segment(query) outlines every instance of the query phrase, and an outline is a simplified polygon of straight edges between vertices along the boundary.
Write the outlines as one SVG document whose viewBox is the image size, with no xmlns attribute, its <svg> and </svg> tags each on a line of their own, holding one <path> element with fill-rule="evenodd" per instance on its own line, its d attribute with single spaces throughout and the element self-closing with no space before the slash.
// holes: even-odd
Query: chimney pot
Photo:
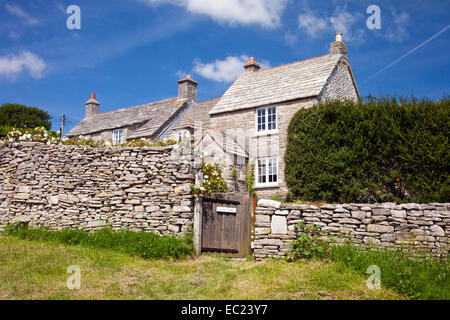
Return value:
<svg viewBox="0 0 450 320">
<path fill-rule="evenodd" d="M 85 104 L 85 118 L 91 117 L 92 116 L 100 112 L 100 106 L 99 102 L 94 99 L 96 99 L 96 95 L 93 93 L 92 92 L 90 99 Z"/>
<path fill-rule="evenodd" d="M 343 41 L 343 34 L 341 33 L 336 33 L 336 41 L 331 43 L 330 48 L 330 53 L 333 54 L 340 54 L 346 57 L 348 52 L 346 44 Z"/>
<path fill-rule="evenodd" d="M 255 61 L 255 57 L 250 57 L 248 62 L 244 65 L 244 68 L 246 72 L 255 72 L 261 69 L 260 64 Z"/>
</svg>

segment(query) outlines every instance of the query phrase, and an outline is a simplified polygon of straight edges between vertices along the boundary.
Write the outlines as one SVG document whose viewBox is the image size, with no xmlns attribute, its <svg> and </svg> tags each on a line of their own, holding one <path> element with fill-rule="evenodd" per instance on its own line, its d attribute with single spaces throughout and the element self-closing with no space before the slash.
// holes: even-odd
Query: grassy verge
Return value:
<svg viewBox="0 0 450 320">
<path fill-rule="evenodd" d="M 325 239 L 320 226 L 316 225 L 308 225 L 303 221 L 297 224 L 298 236 L 291 244 L 291 250 L 286 258 L 290 261 L 298 261 L 312 259 L 322 261 L 331 261 L 338 264 L 344 268 L 355 271 L 361 275 L 370 274 L 373 282 L 375 276 L 384 286 L 412 299 L 441 300 L 450 300 L 450 266 L 448 257 L 438 259 L 428 254 L 416 252 L 416 254 L 408 253 L 404 251 L 373 247 L 363 247 L 348 243 L 336 245 L 336 239 L 331 238 Z"/>
<path fill-rule="evenodd" d="M 368 267 L 372 265 L 378 266 L 381 272 L 380 277 L 382 283 L 387 287 L 392 289 L 401 294 L 413 299 L 435 299 L 450 300 L 450 266 L 448 258 L 440 260 L 428 257 L 413 258 L 410 254 L 403 252 L 384 249 L 380 250 L 363 250 L 351 245 L 344 245 L 342 246 L 337 246 L 332 249 L 331 259 L 337 263 L 355 271 L 361 274 L 366 274 Z"/>
<path fill-rule="evenodd" d="M 297 300 L 308 299 L 405 299 L 402 295 L 385 288 L 378 290 L 369 290 L 366 286 L 367 275 L 363 275 L 341 264 L 317 261 L 301 261 L 294 263 L 288 263 L 284 261 L 269 261 L 262 263 L 256 263 L 244 259 L 234 260 L 213 256 L 206 256 L 196 259 L 174 260 L 148 260 L 122 253 L 117 250 L 62 244 L 52 241 L 30 241 L 0 234 L 0 299 L 161 299 L 165 300 L 178 299 L 223 299 L 266 300 L 293 299 Z M 70 265 L 78 265 L 81 270 L 81 290 L 69 290 L 65 284 L 69 275 L 66 271 Z"/>
<path fill-rule="evenodd" d="M 49 231 L 45 229 L 31 229 L 21 223 L 8 225 L 5 229 L 4 233 L 10 236 L 14 236 L 20 239 L 27 240 L 35 240 L 70 245 L 79 245 L 94 248 L 113 249 L 126 254 L 138 256 L 145 259 L 184 259 L 188 257 L 192 257 L 195 253 L 192 234 L 187 235 L 183 238 L 160 236 L 154 233 L 140 232 L 135 232 L 124 230 L 118 231 L 114 231 L 110 228 L 106 228 L 90 233 L 85 231 L 77 230 Z"/>
</svg>

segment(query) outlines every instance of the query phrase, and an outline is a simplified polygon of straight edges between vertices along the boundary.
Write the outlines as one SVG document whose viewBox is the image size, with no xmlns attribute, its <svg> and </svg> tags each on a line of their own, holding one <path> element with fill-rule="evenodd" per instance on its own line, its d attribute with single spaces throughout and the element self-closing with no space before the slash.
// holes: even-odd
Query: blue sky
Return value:
<svg viewBox="0 0 450 320">
<path fill-rule="evenodd" d="M 326 1 L 264 0 L 34 0 L 0 0 L 0 104 L 7 102 L 39 107 L 53 115 L 54 130 L 58 128 L 61 114 L 66 114 L 68 130 L 84 117 L 84 103 L 94 91 L 103 112 L 177 96 L 177 80 L 188 73 L 199 82 L 199 100 L 220 97 L 241 71 L 246 58 L 253 56 L 265 67 L 278 65 L 326 54 L 337 30 L 343 32 L 354 74 L 362 96 L 378 93 L 423 96 L 436 99 L 450 93 L 450 18 L 450 1 L 397 1 L 335 0 Z M 81 10 L 81 30 L 69 30 L 65 23 L 70 16 L 66 11 L 70 5 L 77 5 Z M 371 14 L 366 12 L 369 5 L 377 5 L 381 10 L 381 29 L 369 30 L 365 23 Z"/>
</svg>

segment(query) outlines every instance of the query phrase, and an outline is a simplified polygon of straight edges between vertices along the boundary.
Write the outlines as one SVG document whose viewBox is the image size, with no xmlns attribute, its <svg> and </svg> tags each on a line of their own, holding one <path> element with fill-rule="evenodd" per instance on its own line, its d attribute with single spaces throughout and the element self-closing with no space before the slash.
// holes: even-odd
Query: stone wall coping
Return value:
<svg viewBox="0 0 450 320">
<path fill-rule="evenodd" d="M 106 146 L 94 147 L 79 145 L 65 145 L 61 144 L 57 145 L 47 145 L 41 142 L 15 142 L 13 143 L 7 143 L 0 146 L 4 146 L 12 148 L 22 147 L 33 147 L 39 145 L 45 146 L 46 147 L 55 146 L 63 148 L 77 148 L 82 149 L 103 150 L 107 150 L 128 151 L 166 151 L 174 149 L 175 146 L 153 147 L 130 147 L 110 146 Z"/>
</svg>

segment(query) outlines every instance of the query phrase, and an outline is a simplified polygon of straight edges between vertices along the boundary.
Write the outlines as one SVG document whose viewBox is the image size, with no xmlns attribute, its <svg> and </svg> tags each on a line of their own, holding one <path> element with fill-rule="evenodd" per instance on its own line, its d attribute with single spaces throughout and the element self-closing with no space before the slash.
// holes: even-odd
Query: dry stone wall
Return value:
<svg viewBox="0 0 450 320">
<path fill-rule="evenodd" d="M 259 200 L 256 211 L 254 253 L 255 259 L 259 261 L 268 258 L 281 258 L 290 250 L 290 244 L 297 236 L 295 225 L 302 220 L 307 224 L 320 225 L 325 236 L 331 235 L 338 241 L 350 241 L 355 244 L 374 245 L 378 247 L 398 248 L 404 248 L 427 251 L 437 256 L 447 256 L 449 251 L 450 203 L 443 204 L 437 203 L 418 205 L 420 204 L 395 204 L 391 203 L 379 204 L 345 204 L 339 205 L 325 204 L 320 207 L 304 204 L 282 204 L 276 201 L 268 200 Z M 344 236 L 339 240 L 338 235 Z"/>
<path fill-rule="evenodd" d="M 70 228 L 74 229 L 93 230 L 109 226 L 118 229 L 153 231 L 163 235 L 183 235 L 193 224 L 194 200 L 189 186 L 194 183 L 195 173 L 192 168 L 190 156 L 180 158 L 172 156 L 173 147 L 157 148 L 94 148 L 79 146 L 47 145 L 40 143 L 14 143 L 0 146 L 0 229 L 11 223 L 19 221 L 28 222 L 31 226 L 48 228 L 55 230 Z"/>
</svg>

